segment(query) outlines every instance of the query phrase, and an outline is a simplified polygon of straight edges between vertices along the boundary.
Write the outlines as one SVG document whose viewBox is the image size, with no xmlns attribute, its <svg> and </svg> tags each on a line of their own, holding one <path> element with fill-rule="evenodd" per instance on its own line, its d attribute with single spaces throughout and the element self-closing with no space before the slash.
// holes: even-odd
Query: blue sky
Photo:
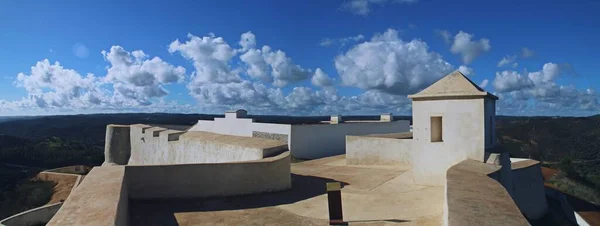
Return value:
<svg viewBox="0 0 600 226">
<path fill-rule="evenodd" d="M 339 113 L 360 114 L 387 112 L 410 114 L 410 102 L 405 95 L 416 92 L 450 72 L 459 68 L 476 83 L 499 96 L 498 113 L 508 115 L 597 115 L 600 106 L 596 92 L 600 87 L 595 66 L 600 58 L 600 28 L 600 1 L 589 0 L 569 1 L 501 1 L 370 0 L 328 1 L 97 1 L 93 2 L 69 1 L 50 2 L 14 1 L 0 3 L 0 111 L 0 115 L 64 114 L 106 112 L 156 112 L 219 113 L 226 109 L 245 108 L 255 113 L 306 115 Z M 244 33 L 250 42 L 246 47 L 239 43 Z"/>
</svg>

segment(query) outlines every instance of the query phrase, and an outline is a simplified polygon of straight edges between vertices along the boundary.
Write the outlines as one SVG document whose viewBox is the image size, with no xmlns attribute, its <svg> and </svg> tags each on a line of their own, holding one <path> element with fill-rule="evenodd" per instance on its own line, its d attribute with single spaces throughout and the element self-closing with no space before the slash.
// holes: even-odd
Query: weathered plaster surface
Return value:
<svg viewBox="0 0 600 226">
<path fill-rule="evenodd" d="M 249 194 L 284 190 L 291 187 L 290 170 L 290 156 L 288 151 L 277 156 L 255 161 L 224 163 L 191 164 L 126 166 L 130 198 L 137 199 L 170 198 L 190 198 Z"/>
<path fill-rule="evenodd" d="M 75 225 L 79 226 L 96 225 L 127 225 L 128 211 L 127 204 L 128 196 L 126 187 L 125 166 L 104 166 L 102 167 L 95 167 L 68 198 L 60 209 L 47 225 L 52 226 Z"/>
<path fill-rule="evenodd" d="M 393 122 L 374 122 L 368 123 L 364 122 L 350 123 L 342 123 L 333 125 L 327 124 L 292 125 L 290 147 L 290 149 L 295 157 L 305 159 L 314 159 L 344 154 L 346 150 L 346 135 L 363 135 L 379 133 L 396 133 L 409 131 L 409 121 L 395 121 Z"/>
<path fill-rule="evenodd" d="M 485 143 L 484 112 L 484 99 L 473 99 L 435 100 L 425 100 L 413 101 L 413 127 L 412 156 L 413 170 L 415 174 L 415 183 L 419 184 L 434 185 L 444 185 L 446 177 L 445 172 L 449 167 L 466 159 L 471 159 L 484 162 Z M 433 116 L 442 116 L 442 142 L 431 142 L 430 119 Z"/>
<path fill-rule="evenodd" d="M 252 137 L 265 138 L 265 139 L 276 140 L 281 141 L 287 144 L 288 142 L 289 137 L 288 134 L 272 133 L 256 131 L 253 131 Z"/>
<path fill-rule="evenodd" d="M 111 125 L 106 126 L 105 149 L 105 160 L 104 164 L 126 165 L 130 157 L 130 143 L 130 126 L 126 125 Z"/>
<path fill-rule="evenodd" d="M 369 136 L 346 136 L 346 163 L 352 165 L 397 165 L 412 166 L 411 156 L 412 148 L 412 139 L 399 139 Z"/>
<path fill-rule="evenodd" d="M 540 162 L 533 160 L 526 160 L 512 163 L 512 171 L 513 187 L 512 196 L 520 210 L 527 217 L 531 219 L 538 219 L 544 216 L 548 209 L 548 205 L 546 199 L 544 184 Z"/>
<path fill-rule="evenodd" d="M 0 226 L 6 226 L 27 225 L 31 225 L 44 224 L 49 221 L 55 214 L 59 210 L 63 203 L 54 203 L 56 204 L 47 205 L 26 211 L 12 216 L 8 218 L 4 219 L 0 221 Z"/>
<path fill-rule="evenodd" d="M 198 131 L 188 131 L 188 132 L 173 130 L 157 127 L 150 127 L 146 125 L 132 125 L 131 134 L 131 156 L 128 165 L 182 164 L 201 163 L 211 163 L 230 162 L 256 160 L 275 155 L 286 150 L 287 146 L 284 142 L 260 138 L 228 135 Z"/>
<path fill-rule="evenodd" d="M 444 209 L 444 225 L 454 226 L 471 225 L 489 226 L 504 225 L 529 225 L 528 221 L 523 216 L 519 209 L 506 190 L 496 179 L 500 167 L 471 160 L 465 160 L 449 168 L 447 173 L 446 196 L 446 201 Z"/>
</svg>

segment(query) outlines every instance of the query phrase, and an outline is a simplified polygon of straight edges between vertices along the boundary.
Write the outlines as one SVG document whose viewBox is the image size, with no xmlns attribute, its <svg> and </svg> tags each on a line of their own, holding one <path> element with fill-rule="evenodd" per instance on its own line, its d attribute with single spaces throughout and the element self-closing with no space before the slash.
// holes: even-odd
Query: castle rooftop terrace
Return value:
<svg viewBox="0 0 600 226">
<path fill-rule="evenodd" d="M 327 225 L 328 221 L 327 199 L 325 186 L 326 182 L 339 181 L 344 185 L 342 189 L 342 201 L 345 220 L 351 225 L 441 225 L 444 199 L 444 187 L 438 187 L 413 185 L 411 176 L 406 167 L 398 166 L 380 166 L 374 167 L 346 165 L 344 155 L 325 158 L 292 164 L 292 189 L 284 191 L 263 194 L 218 198 L 191 199 L 133 200 L 130 204 L 130 225 L 195 225 L 200 223 L 210 225 Z"/>
</svg>

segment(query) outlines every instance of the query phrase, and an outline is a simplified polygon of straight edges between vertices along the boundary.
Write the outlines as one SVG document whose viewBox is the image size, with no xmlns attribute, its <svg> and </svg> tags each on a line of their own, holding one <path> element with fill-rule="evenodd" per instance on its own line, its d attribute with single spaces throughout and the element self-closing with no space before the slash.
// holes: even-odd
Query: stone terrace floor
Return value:
<svg viewBox="0 0 600 226">
<path fill-rule="evenodd" d="M 328 210 L 325 183 L 333 181 L 343 182 L 342 197 L 344 220 L 351 225 L 442 225 L 442 217 L 444 188 L 414 185 L 410 171 L 406 167 L 370 166 L 346 166 L 343 155 L 292 164 L 292 190 L 266 194 L 219 198 L 172 200 L 131 200 L 130 205 L 130 225 L 299 225 L 328 225 Z"/>
</svg>

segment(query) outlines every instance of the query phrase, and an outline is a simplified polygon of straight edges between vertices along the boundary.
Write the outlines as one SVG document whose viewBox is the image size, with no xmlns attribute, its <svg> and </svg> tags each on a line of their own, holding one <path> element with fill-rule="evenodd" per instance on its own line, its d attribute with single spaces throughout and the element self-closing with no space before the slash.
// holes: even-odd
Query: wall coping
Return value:
<svg viewBox="0 0 600 226">
<path fill-rule="evenodd" d="M 485 226 L 502 225 L 529 225 L 528 221 L 521 213 L 516 204 L 503 186 L 495 180 L 490 177 L 490 174 L 494 174 L 502 167 L 478 162 L 474 160 L 465 160 L 447 169 L 447 175 L 446 194 L 447 214 L 445 219 L 449 226 L 470 225 L 481 225 Z"/>
<path fill-rule="evenodd" d="M 46 205 L 32 209 L 25 211 L 19 213 L 11 216 L 4 219 L 0 220 L 0 226 L 9 226 L 12 224 L 6 224 L 8 220 L 9 221 L 10 221 L 16 218 L 22 217 L 22 216 L 31 214 L 32 213 L 50 208 L 54 208 L 58 206 L 59 209 L 61 205 L 62 207 L 63 202 L 57 202 L 59 203 L 55 203 L 47 205 Z M 17 225 L 19 224 L 15 224 L 13 225 Z"/>
</svg>

